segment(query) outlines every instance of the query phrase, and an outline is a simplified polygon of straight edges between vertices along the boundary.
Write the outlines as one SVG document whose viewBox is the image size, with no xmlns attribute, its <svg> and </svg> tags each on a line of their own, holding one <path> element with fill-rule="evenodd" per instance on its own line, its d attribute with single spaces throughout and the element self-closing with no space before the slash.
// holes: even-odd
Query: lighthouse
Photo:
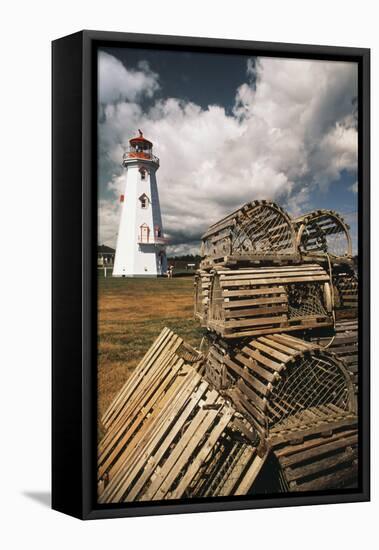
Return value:
<svg viewBox="0 0 379 550">
<path fill-rule="evenodd" d="M 113 273 L 113 277 L 155 277 L 165 274 L 167 270 L 167 262 L 165 249 L 167 241 L 164 237 L 156 176 L 156 172 L 159 167 L 159 159 L 153 155 L 153 144 L 143 136 L 143 133 L 139 129 L 139 136 L 129 140 L 129 150 L 123 155 L 123 165 L 125 169 L 125 180 L 123 190 L 120 197 L 121 205 L 121 210 Z"/>
</svg>

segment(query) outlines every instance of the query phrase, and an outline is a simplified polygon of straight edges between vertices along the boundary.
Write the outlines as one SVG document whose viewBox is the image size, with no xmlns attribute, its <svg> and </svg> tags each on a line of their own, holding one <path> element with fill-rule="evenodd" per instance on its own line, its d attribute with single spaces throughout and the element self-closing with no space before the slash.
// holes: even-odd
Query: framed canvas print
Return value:
<svg viewBox="0 0 379 550">
<path fill-rule="evenodd" d="M 369 50 L 363 49 L 85 31 L 53 41 L 53 508 L 83 519 L 361 501 L 369 500 Z"/>
</svg>

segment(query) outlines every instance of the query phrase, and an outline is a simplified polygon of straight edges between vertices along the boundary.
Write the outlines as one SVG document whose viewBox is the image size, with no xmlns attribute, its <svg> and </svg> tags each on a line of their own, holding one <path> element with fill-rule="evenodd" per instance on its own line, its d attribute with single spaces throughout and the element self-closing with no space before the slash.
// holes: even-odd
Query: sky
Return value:
<svg viewBox="0 0 379 550">
<path fill-rule="evenodd" d="M 198 254 L 201 236 L 211 224 L 247 202 L 258 199 L 274 200 L 294 216 L 321 208 L 332 209 L 341 213 L 351 228 L 354 252 L 357 253 L 357 67 L 356 63 L 184 52 L 111 47 L 100 50 L 98 56 L 98 133 L 99 243 L 115 247 L 120 211 L 119 198 L 124 189 L 125 173 L 121 163 L 130 138 L 136 136 L 139 128 L 154 145 L 153 153 L 161 159 L 157 177 L 164 231 L 170 242 L 167 252 L 171 255 Z"/>
</svg>

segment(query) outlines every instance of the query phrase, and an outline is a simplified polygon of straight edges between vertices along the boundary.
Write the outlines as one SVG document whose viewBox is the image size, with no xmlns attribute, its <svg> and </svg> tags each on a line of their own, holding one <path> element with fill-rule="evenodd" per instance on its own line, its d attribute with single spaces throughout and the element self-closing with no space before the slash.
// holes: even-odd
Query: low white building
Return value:
<svg viewBox="0 0 379 550">
<path fill-rule="evenodd" d="M 100 267 L 112 267 L 114 263 L 115 250 L 112 248 L 103 244 L 104 245 L 98 245 L 97 248 L 97 266 Z"/>
<path fill-rule="evenodd" d="M 167 270 L 166 247 L 167 239 L 164 239 L 157 183 L 156 172 L 159 167 L 159 159 L 153 155 L 153 144 L 144 137 L 140 130 L 140 135 L 129 140 L 130 148 L 123 156 L 123 165 L 125 169 L 125 183 L 123 192 L 120 197 L 121 205 L 121 212 L 114 265 L 113 276 L 118 277 L 154 277 L 165 274 Z"/>
</svg>

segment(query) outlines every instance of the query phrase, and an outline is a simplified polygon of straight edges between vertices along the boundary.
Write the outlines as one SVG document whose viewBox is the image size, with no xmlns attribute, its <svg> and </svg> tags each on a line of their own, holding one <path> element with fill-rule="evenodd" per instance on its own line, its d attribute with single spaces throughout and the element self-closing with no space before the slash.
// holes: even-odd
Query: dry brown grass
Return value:
<svg viewBox="0 0 379 550">
<path fill-rule="evenodd" d="M 193 345 L 198 346 L 203 333 L 197 322 L 193 318 L 193 277 L 181 277 L 170 279 L 114 279 L 110 277 L 104 279 L 100 273 L 99 280 L 98 305 L 98 410 L 100 418 L 148 349 L 164 327 L 168 326 Z"/>
</svg>

